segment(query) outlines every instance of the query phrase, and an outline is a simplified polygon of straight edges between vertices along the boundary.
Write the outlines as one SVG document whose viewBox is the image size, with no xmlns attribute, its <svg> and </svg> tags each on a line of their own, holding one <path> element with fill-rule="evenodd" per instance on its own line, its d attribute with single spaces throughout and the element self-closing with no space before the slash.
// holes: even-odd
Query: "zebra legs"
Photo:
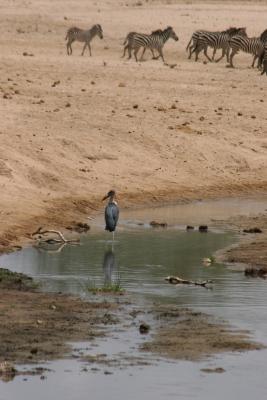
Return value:
<svg viewBox="0 0 267 400">
<path fill-rule="evenodd" d="M 258 57 L 259 59 L 258 55 L 254 55 L 253 61 L 251 67 L 254 68 L 256 60 L 257 60 Z"/>
<path fill-rule="evenodd" d="M 208 47 L 206 46 L 204 49 L 204 54 L 209 61 L 212 62 L 214 58 L 211 59 L 208 55 L 207 52 Z M 216 49 L 213 50 L 216 52 Z M 215 53 L 212 55 L 215 56 Z"/>
<path fill-rule="evenodd" d="M 91 55 L 91 49 L 90 42 L 85 42 L 81 55 L 83 56 L 84 54 L 84 52 L 86 48 L 86 46 L 88 46 L 89 52 L 91 57 L 92 53 Z"/>
<path fill-rule="evenodd" d="M 226 51 L 227 61 L 229 64 L 230 56 L 230 47 L 228 46 Z"/>
<path fill-rule="evenodd" d="M 164 64 L 165 62 L 163 55 L 162 48 L 158 48 L 159 56 L 158 58 L 161 57 L 163 62 Z"/>
<path fill-rule="evenodd" d="M 213 63 L 215 57 L 216 51 L 217 50 L 215 46 L 214 48 L 213 51 L 212 59 L 211 59 Z"/>
<path fill-rule="evenodd" d="M 124 58 L 126 53 L 126 50 L 129 49 L 128 43 L 126 46 L 124 46 L 123 54 L 121 58 Z"/>
<path fill-rule="evenodd" d="M 144 47 L 142 54 L 140 58 L 140 61 L 143 61 L 143 57 L 145 53 L 146 49 L 146 47 Z"/>
<path fill-rule="evenodd" d="M 87 45 L 86 41 L 85 43 L 81 54 L 82 57 L 84 54 L 84 52 Z"/>
<path fill-rule="evenodd" d="M 193 43 L 192 45 L 188 47 L 189 55 L 188 54 L 188 59 L 191 59 L 192 55 L 195 51 L 196 47 L 197 46 Z"/>
<path fill-rule="evenodd" d="M 198 60 L 199 53 L 203 50 L 203 47 L 201 45 L 197 44 L 194 49 L 193 48 L 192 54 L 195 53 L 195 61 L 199 61 Z M 206 56 L 208 57 L 207 54 Z"/>
<path fill-rule="evenodd" d="M 232 49 L 232 51 L 229 58 L 229 67 L 234 68 L 233 61 L 234 54 L 235 55 L 238 53 Z"/>
<path fill-rule="evenodd" d="M 150 49 L 152 54 L 152 59 L 157 60 L 160 56 L 161 55 L 155 56 L 153 49 Z"/>
<path fill-rule="evenodd" d="M 132 48 L 131 50 L 130 46 L 128 46 L 128 59 L 131 59 L 132 55 Z"/>
<path fill-rule="evenodd" d="M 220 56 L 217 60 L 215 60 L 216 63 L 223 59 L 226 54 L 227 56 L 227 60 L 228 62 L 228 58 L 229 58 L 227 54 L 227 52 L 223 47 L 222 52 L 221 58 Z"/>
<path fill-rule="evenodd" d="M 66 47 L 67 47 L 67 55 L 71 55 L 72 53 L 72 49 L 71 44 L 72 44 L 74 40 L 68 40 Z"/>
<path fill-rule="evenodd" d="M 136 62 L 138 62 L 137 55 L 137 54 L 139 50 L 139 48 L 138 48 L 134 50 L 134 54 Z"/>
<path fill-rule="evenodd" d="M 262 76 L 265 72 L 267 76 L 267 61 L 264 61 L 263 64 L 263 69 L 261 73 Z"/>
<path fill-rule="evenodd" d="M 189 52 L 188 59 L 191 59 L 192 53 L 192 46 L 191 46 L 188 48 Z"/>
</svg>

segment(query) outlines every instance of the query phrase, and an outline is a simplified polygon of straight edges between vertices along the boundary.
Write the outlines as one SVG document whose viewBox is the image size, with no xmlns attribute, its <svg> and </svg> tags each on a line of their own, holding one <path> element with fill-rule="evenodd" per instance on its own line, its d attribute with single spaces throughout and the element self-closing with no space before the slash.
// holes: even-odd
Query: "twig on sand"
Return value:
<svg viewBox="0 0 267 400">
<path fill-rule="evenodd" d="M 31 236 L 33 237 L 37 235 L 40 242 L 53 243 L 79 243 L 79 239 L 66 239 L 62 233 L 62 232 L 55 230 L 43 230 L 42 226 L 37 229 L 37 231 L 33 232 Z M 51 233 L 56 235 L 60 238 L 59 239 L 51 238 L 45 239 L 41 236 L 45 236 L 47 233 Z"/>
<path fill-rule="evenodd" d="M 196 281 L 192 281 L 180 278 L 181 277 L 173 276 L 168 276 L 164 279 L 167 281 L 172 284 L 176 285 L 183 284 L 199 286 L 205 287 L 209 284 L 212 283 L 212 280 L 200 281 L 202 282 Z"/>
</svg>

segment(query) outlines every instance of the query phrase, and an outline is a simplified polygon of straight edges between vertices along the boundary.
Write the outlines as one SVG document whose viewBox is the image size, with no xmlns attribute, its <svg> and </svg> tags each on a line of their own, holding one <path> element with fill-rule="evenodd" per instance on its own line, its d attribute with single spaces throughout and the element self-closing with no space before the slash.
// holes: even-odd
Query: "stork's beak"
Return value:
<svg viewBox="0 0 267 400">
<path fill-rule="evenodd" d="M 102 201 L 106 200 L 109 196 L 110 195 L 107 195 L 103 197 Z"/>
</svg>

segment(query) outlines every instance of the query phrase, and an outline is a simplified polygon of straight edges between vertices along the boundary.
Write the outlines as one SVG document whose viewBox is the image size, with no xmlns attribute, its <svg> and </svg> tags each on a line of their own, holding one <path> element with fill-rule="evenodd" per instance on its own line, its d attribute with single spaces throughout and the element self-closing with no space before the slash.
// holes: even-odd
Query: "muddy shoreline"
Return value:
<svg viewBox="0 0 267 400">
<path fill-rule="evenodd" d="M 0 350 L 0 362 L 4 361 L 22 364 L 34 364 L 70 356 L 72 348 L 69 342 L 86 341 L 92 342 L 96 337 L 102 337 L 106 334 L 104 326 L 118 322 L 115 314 L 119 306 L 111 301 L 88 302 L 69 294 L 42 292 L 38 284 L 24 274 L 14 273 L 0 268 L 0 291 L 1 295 L 0 306 L 0 333 L 1 337 Z"/>
<path fill-rule="evenodd" d="M 216 257 L 219 261 L 235 265 L 239 264 L 240 270 L 244 270 L 248 267 L 257 270 L 261 268 L 267 270 L 267 215 L 262 213 L 249 216 L 237 216 L 220 223 L 226 223 L 230 228 L 239 232 L 238 241 L 235 245 L 230 246 L 229 248 L 220 250 L 217 254 Z M 259 232 L 254 233 L 255 230 Z"/>
<path fill-rule="evenodd" d="M 38 364 L 53 360 L 65 358 L 77 358 L 86 363 L 91 367 L 100 364 L 107 366 L 118 367 L 122 365 L 151 365 L 154 355 L 174 359 L 184 359 L 194 361 L 200 360 L 224 352 L 239 352 L 263 349 L 263 345 L 252 341 L 247 331 L 234 330 L 223 321 L 219 321 L 204 313 L 170 305 L 158 305 L 148 306 L 144 309 L 136 309 L 130 312 L 128 299 L 119 303 L 112 298 L 101 301 L 101 297 L 96 301 L 85 301 L 71 295 L 56 293 L 40 292 L 32 279 L 22 274 L 13 273 L 7 270 L 0 269 L 0 332 L 1 338 L 0 349 L 0 379 L 8 380 L 21 373 L 20 364 Z M 139 347 L 140 356 L 136 355 L 132 356 L 118 355 L 117 359 L 109 359 L 104 353 L 99 356 L 83 355 L 74 355 L 74 350 L 70 343 L 81 342 L 91 343 L 98 338 L 107 337 L 112 331 L 112 325 L 116 325 L 125 331 L 133 324 L 141 335 L 149 332 L 149 338 Z M 1 370 L 5 363 L 13 365 L 15 373 L 10 377 Z M 138 321 L 140 315 L 149 321 L 146 332 L 141 331 Z M 29 374 L 43 373 L 43 369 L 38 370 L 28 369 Z M 27 375 L 27 370 L 22 373 Z"/>
</svg>

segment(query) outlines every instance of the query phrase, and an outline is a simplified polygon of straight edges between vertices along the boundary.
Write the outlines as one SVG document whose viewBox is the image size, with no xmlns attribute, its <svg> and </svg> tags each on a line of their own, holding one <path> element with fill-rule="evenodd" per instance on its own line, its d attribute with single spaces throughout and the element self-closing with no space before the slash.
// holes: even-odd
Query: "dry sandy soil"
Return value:
<svg viewBox="0 0 267 400">
<path fill-rule="evenodd" d="M 101 0 L 96 1 L 56 0 L 52 1 L 2 0 L 0 6 L 0 48 L 1 52 L 0 105 L 1 124 L 0 175 L 1 216 L 0 243 L 3 250 L 12 243 L 18 243 L 37 227 L 44 224 L 48 227 L 63 225 L 89 214 L 102 207 L 100 200 L 110 187 L 118 190 L 120 205 L 168 202 L 172 200 L 225 196 L 267 190 L 267 146 L 266 77 L 261 77 L 259 72 L 250 68 L 251 56 L 243 54 L 237 55 L 234 70 L 225 68 L 225 60 L 218 64 L 203 64 L 203 58 L 197 63 L 187 59 L 185 48 L 193 31 L 199 29 L 220 30 L 230 26 L 246 26 L 249 36 L 258 36 L 266 27 L 267 2 L 220 2 Z M 121 59 L 123 38 L 131 30 L 146 32 L 172 25 L 179 37 L 179 42 L 169 41 L 166 45 L 165 54 L 168 64 L 177 64 L 173 69 L 158 61 L 151 60 L 148 51 L 143 63 Z M 81 56 L 82 44 L 73 43 L 74 54 L 67 57 L 64 38 L 67 29 L 73 25 L 83 28 L 91 27 L 95 23 L 101 23 L 104 33 L 104 40 L 96 38 L 92 44 L 93 57 Z"/>
</svg>

